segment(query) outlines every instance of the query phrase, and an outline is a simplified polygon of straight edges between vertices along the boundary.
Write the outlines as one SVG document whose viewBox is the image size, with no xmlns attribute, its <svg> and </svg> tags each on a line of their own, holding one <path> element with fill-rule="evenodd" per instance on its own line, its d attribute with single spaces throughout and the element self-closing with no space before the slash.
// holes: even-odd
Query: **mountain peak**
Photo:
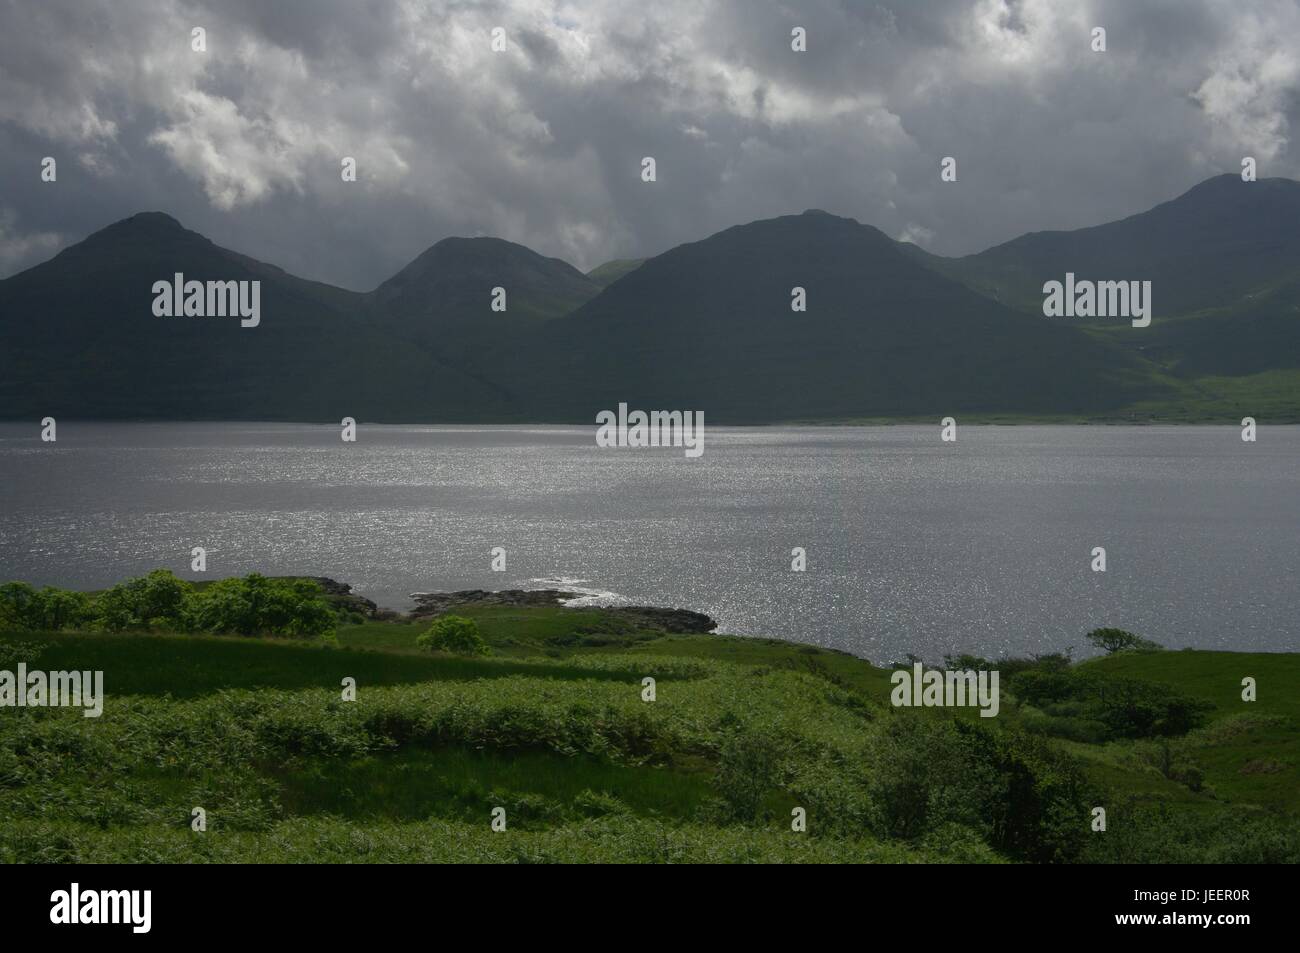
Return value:
<svg viewBox="0 0 1300 953">
<path fill-rule="evenodd" d="M 439 240 L 371 293 L 373 299 L 395 316 L 428 318 L 438 323 L 480 323 L 493 288 L 500 287 L 508 292 L 510 313 L 538 320 L 566 313 L 595 295 L 601 287 L 562 260 L 544 256 L 518 243 L 495 237 L 452 237 Z"/>
<path fill-rule="evenodd" d="M 177 219 L 161 211 L 147 211 L 135 214 L 110 225 L 109 228 L 124 228 L 158 230 L 185 230 Z"/>
</svg>

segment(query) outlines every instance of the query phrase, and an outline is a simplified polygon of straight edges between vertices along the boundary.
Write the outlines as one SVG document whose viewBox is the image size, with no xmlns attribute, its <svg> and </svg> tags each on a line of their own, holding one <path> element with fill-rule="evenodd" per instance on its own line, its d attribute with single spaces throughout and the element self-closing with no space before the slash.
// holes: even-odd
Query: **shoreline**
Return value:
<svg viewBox="0 0 1300 953">
<path fill-rule="evenodd" d="M 372 600 L 353 591 L 352 585 L 326 576 L 306 577 L 319 583 L 328 597 L 360 612 L 368 618 L 377 621 L 427 621 L 465 606 L 551 607 L 581 609 L 567 605 L 569 600 L 582 597 L 580 593 L 552 588 L 487 590 L 477 589 L 417 592 L 409 594 L 416 607 L 406 611 L 380 606 Z M 633 605 L 629 606 L 602 606 L 601 611 L 647 628 L 667 632 L 694 634 L 716 634 L 719 623 L 706 614 L 687 609 L 652 606 Z"/>
<path fill-rule="evenodd" d="M 1057 415 L 973 414 L 948 413 L 934 416 L 872 417 L 750 422 L 709 421 L 708 427 L 718 429 L 863 428 L 874 427 L 937 426 L 942 416 L 952 416 L 964 426 L 1013 427 L 1021 426 L 1134 427 L 1165 426 L 1188 427 L 1240 427 L 1240 418 L 1235 416 L 1147 417 L 1140 418 Z M 247 418 L 59 417 L 60 422 L 71 424 L 194 425 L 240 425 L 259 424 L 301 427 L 339 427 L 336 420 L 293 420 L 274 418 Z M 399 421 L 358 419 L 358 425 L 392 427 L 419 427 L 494 428 L 511 429 L 540 427 L 596 429 L 594 418 L 588 421 L 523 420 L 519 421 L 435 420 L 409 420 Z M 1262 417 L 1269 426 L 1300 426 L 1300 413 L 1285 413 L 1276 418 Z M 0 424 L 33 424 L 29 417 L 0 417 Z M 1260 413 L 1243 410 L 1243 414 L 1261 419 Z"/>
</svg>

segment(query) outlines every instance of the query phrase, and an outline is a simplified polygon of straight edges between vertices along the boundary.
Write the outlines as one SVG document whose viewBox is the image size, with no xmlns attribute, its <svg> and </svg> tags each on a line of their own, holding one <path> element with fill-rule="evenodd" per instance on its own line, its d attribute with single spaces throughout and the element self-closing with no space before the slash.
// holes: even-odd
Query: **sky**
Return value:
<svg viewBox="0 0 1300 953">
<path fill-rule="evenodd" d="M 0 278 L 22 271 L 108 224 L 140 211 L 161 210 L 220 244 L 306 277 L 369 291 L 438 240 L 450 236 L 498 235 L 587 270 L 609 259 L 648 256 L 747 221 L 818 208 L 859 220 L 942 255 L 970 254 L 1030 231 L 1088 226 L 1142 211 L 1254 156 L 1260 177 L 1300 177 L 1300 8 L 1296 0 L 734 0 L 487 0 L 0 0 Z M 956 158 L 957 181 L 940 181 L 941 161 Z M 56 158 L 57 181 L 41 181 L 42 159 Z M 342 181 L 344 156 L 356 158 L 357 182 Z M 656 158 L 656 182 L 641 181 L 645 156 Z M 1106 29 L 1106 52 L 1093 51 L 1095 27 Z M 806 51 L 791 49 L 796 27 L 806 31 Z M 193 29 L 205 30 L 206 50 L 194 50 Z M 506 48 L 491 49 L 497 27 Z"/>
</svg>

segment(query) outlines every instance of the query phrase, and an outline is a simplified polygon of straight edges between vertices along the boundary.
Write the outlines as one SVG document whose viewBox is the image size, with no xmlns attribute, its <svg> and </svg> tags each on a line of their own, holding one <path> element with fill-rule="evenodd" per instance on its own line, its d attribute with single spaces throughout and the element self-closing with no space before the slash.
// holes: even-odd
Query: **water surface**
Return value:
<svg viewBox="0 0 1300 953">
<path fill-rule="evenodd" d="M 281 424 L 114 424 L 60 421 L 57 444 L 40 443 L 37 424 L 0 423 L 0 576 L 91 590 L 162 565 L 188 577 L 190 547 L 207 548 L 210 577 L 254 571 L 332 575 L 384 606 L 406 608 L 415 590 L 569 585 L 612 602 L 682 606 L 708 612 L 729 632 L 777 636 L 840 648 L 883 662 L 910 651 L 934 660 L 950 650 L 992 655 L 1084 647 L 1083 632 L 1102 624 L 1128 628 L 1171 647 L 1296 651 L 1300 611 L 1300 427 L 1263 427 L 1256 444 L 1243 443 L 1236 427 L 960 427 L 957 444 L 942 444 L 937 427 L 707 429 L 704 456 L 688 460 L 680 449 L 599 449 L 594 429 L 363 425 L 356 444 L 343 444 L 337 427 Z M 507 572 L 490 571 L 492 547 L 507 548 Z M 1094 546 L 1107 549 L 1107 573 L 1089 569 Z M 791 573 L 791 549 L 807 550 L 808 571 Z"/>
</svg>

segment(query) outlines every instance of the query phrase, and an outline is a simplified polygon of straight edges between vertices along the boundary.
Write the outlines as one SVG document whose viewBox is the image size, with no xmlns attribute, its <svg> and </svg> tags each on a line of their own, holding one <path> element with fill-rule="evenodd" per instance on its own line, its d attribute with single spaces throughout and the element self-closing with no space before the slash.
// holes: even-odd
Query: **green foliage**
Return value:
<svg viewBox="0 0 1300 953">
<path fill-rule="evenodd" d="M 1157 643 L 1140 637 L 1133 633 L 1117 628 L 1098 628 L 1086 634 L 1085 638 L 1095 647 L 1102 649 L 1108 654 L 1126 650 L 1152 651 L 1164 648 Z"/>
<path fill-rule="evenodd" d="M 268 578 L 254 573 L 242 578 L 223 579 L 200 589 L 162 568 L 114 586 L 93 598 L 83 593 L 48 587 L 38 590 L 23 581 L 0 585 L 0 628 L 53 631 L 90 627 L 109 632 L 161 630 L 165 631 L 303 637 L 332 637 L 338 613 L 316 581 L 296 578 Z"/>
<path fill-rule="evenodd" d="M 1072 696 L 1076 687 L 1076 680 L 1066 672 L 1055 672 L 1030 669 L 1016 673 L 1010 678 L 1008 688 L 1014 696 L 1024 702 L 1040 707 L 1046 704 L 1062 701 Z"/>
<path fill-rule="evenodd" d="M 0 626 L 7 628 L 33 628 L 29 623 L 32 612 L 31 608 L 35 595 L 35 589 L 28 583 L 13 581 L 0 586 Z"/>
<path fill-rule="evenodd" d="M 42 667 L 117 671 L 103 717 L 87 720 L 74 710 L 19 709 L 0 719 L 0 861 L 312 861 L 997 862 L 1295 861 L 1300 832 L 1294 813 L 1298 656 L 1215 653 L 1119 654 L 1071 666 L 1054 657 L 1011 660 L 1013 695 L 998 717 L 888 707 L 889 673 L 852 657 L 769 640 L 677 635 L 569 650 L 561 663 L 544 656 L 548 641 L 569 631 L 600 631 L 596 610 L 469 608 L 485 643 L 516 639 L 508 659 L 416 653 L 417 625 L 371 621 L 349 628 L 342 650 L 290 641 L 153 634 L 14 634 L 0 644 L 0 664 L 41 656 Z M 183 622 L 194 627 L 201 602 L 231 609 L 232 627 L 288 631 L 276 601 L 287 591 L 314 602 L 313 588 L 254 577 L 194 587 L 183 601 Z M 1237 686 L 1241 672 L 1267 672 L 1271 689 L 1257 704 L 1242 706 Z M 202 803 L 221 838 L 193 838 L 182 805 Z M 341 702 L 337 685 L 345 674 L 367 686 L 356 702 Z M 1089 834 L 1088 810 L 1107 804 L 1109 835 Z M 486 820 L 493 805 L 508 809 L 508 834 L 492 834 Z M 1224 711 L 1205 728 L 1176 733 L 1206 714 L 1209 697 Z M 656 703 L 641 702 L 640 679 L 650 674 L 660 681 Z M 807 833 L 790 831 L 791 807 L 807 810 Z M 5 604 L 28 605 L 33 592 L 18 587 Z M 142 606 L 152 604 L 141 586 L 126 586 Z"/>
<path fill-rule="evenodd" d="M 757 820 L 764 801 L 775 788 L 780 778 L 779 771 L 784 745 L 782 740 L 742 728 L 734 728 L 726 732 L 719 749 L 718 765 L 714 781 L 725 807 L 725 818 L 748 823 Z"/>
<path fill-rule="evenodd" d="M 333 633 L 336 619 L 335 611 L 323 595 L 322 587 L 312 579 L 272 579 L 254 573 L 245 577 L 220 580 L 195 594 L 187 614 L 191 630 L 215 633 L 300 637 L 325 636 Z"/>
<path fill-rule="evenodd" d="M 189 629 L 188 607 L 193 594 L 193 586 L 165 569 L 157 569 L 142 577 L 138 577 L 116 585 L 99 595 L 93 606 L 98 626 L 109 631 L 144 629 L 166 629 L 184 631 Z"/>
<path fill-rule="evenodd" d="M 1090 716 L 1107 725 L 1113 737 L 1129 737 L 1134 738 L 1181 735 L 1202 725 L 1213 708 L 1211 703 L 1167 687 L 1138 680 L 1092 674 L 1076 677 L 1087 701 L 1086 710 Z"/>
<path fill-rule="evenodd" d="M 995 730 L 981 724 L 957 721 L 954 726 L 969 748 L 968 758 L 995 779 L 992 789 L 982 789 L 983 816 L 990 825 L 987 841 L 995 849 L 1026 861 L 1059 863 L 1077 861 L 1085 845 L 1087 809 L 1096 799 L 1078 761 L 1054 748 L 1044 740 L 1014 728 Z"/>
<path fill-rule="evenodd" d="M 972 671 L 991 670 L 997 667 L 993 662 L 980 656 L 962 653 L 963 654 L 944 654 L 943 659 L 945 669 L 956 671 Z"/>
<path fill-rule="evenodd" d="M 924 719 L 906 713 L 891 715 L 871 738 L 863 759 L 871 767 L 868 788 L 871 823 L 877 835 L 912 840 L 949 823 L 977 827 L 985 835 L 989 826 L 984 822 L 996 784 L 989 769 L 974 762 L 953 721 L 946 719 Z"/>
<path fill-rule="evenodd" d="M 1142 738 L 1182 735 L 1202 725 L 1213 708 L 1213 704 L 1159 684 L 1107 674 L 1094 670 L 1071 670 L 1057 671 L 1033 669 L 1019 672 L 1010 679 L 1009 690 L 1021 702 L 1038 707 L 1048 718 L 1030 716 L 1032 727 L 1047 733 L 1082 741 L 1098 741 L 1121 738 Z"/>
<path fill-rule="evenodd" d="M 898 715 L 887 720 L 868 748 L 871 823 L 878 835 L 931 843 L 942 832 L 959 828 L 975 832 L 988 847 L 1010 856 L 1031 861 L 1063 862 L 1079 856 L 1085 829 L 1086 786 L 1080 765 L 1032 736 L 1019 731 L 990 729 L 981 724 L 948 718 L 930 719 Z"/>
<path fill-rule="evenodd" d="M 1121 864 L 1300 864 L 1300 826 L 1294 819 L 1240 808 L 1222 807 L 1206 812 L 1181 811 L 1166 803 L 1151 805 L 1130 801 L 1108 809 L 1106 834 L 1088 838 L 1083 860 L 1092 863 Z"/>
<path fill-rule="evenodd" d="M 47 646 L 43 642 L 12 639 L 0 639 L 0 669 L 10 669 L 20 662 L 24 662 L 31 666 L 44 653 Z"/>
<path fill-rule="evenodd" d="M 83 625 L 89 621 L 91 614 L 89 597 L 83 593 L 48 586 L 38 590 L 24 582 L 11 582 L 0 586 L 0 628 L 58 631 Z"/>
<path fill-rule="evenodd" d="M 490 654 L 490 649 L 480 634 L 477 624 L 471 619 L 455 615 L 445 615 L 436 619 L 427 630 L 415 639 L 417 644 L 431 651 L 441 651 L 464 656 L 481 656 Z"/>
</svg>

